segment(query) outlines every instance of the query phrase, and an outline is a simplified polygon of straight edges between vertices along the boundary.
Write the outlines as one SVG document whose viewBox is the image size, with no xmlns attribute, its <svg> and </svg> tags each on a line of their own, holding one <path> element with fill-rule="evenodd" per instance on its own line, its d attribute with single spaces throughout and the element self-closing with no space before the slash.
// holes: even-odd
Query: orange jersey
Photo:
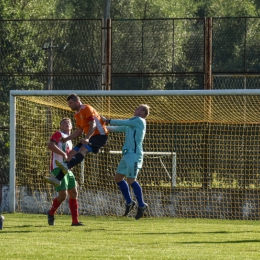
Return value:
<svg viewBox="0 0 260 260">
<path fill-rule="evenodd" d="M 89 130 L 89 121 L 95 121 L 96 125 L 96 128 L 94 133 L 93 136 L 96 135 L 107 135 L 108 133 L 108 131 L 106 127 L 105 122 L 103 122 L 101 118 L 97 112 L 92 106 L 85 104 L 83 105 L 81 105 L 80 111 L 75 113 L 74 116 L 74 117 L 76 121 L 76 126 L 82 128 L 85 133 L 87 134 Z"/>
</svg>

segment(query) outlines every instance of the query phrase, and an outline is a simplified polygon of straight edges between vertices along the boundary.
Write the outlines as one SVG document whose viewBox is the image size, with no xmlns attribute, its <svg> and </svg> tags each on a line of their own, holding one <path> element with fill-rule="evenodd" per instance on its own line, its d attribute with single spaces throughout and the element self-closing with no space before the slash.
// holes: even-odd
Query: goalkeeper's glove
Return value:
<svg viewBox="0 0 260 260">
<path fill-rule="evenodd" d="M 105 117 L 101 115 L 102 116 L 100 116 L 103 121 L 107 124 L 110 124 L 110 119 L 108 119 Z"/>
</svg>

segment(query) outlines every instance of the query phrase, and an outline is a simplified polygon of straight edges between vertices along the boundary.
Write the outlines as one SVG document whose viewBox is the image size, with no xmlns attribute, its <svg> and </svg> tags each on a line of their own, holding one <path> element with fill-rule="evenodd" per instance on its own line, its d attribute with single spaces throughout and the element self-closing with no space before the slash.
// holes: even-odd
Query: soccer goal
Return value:
<svg viewBox="0 0 260 260">
<path fill-rule="evenodd" d="M 59 129 L 60 119 L 64 117 L 73 118 L 73 112 L 68 108 L 66 98 L 71 92 L 79 95 L 83 103 L 91 104 L 102 115 L 108 118 L 121 119 L 132 117 L 135 109 L 139 104 L 147 104 L 152 108 L 147 121 L 147 132 L 144 142 L 145 154 L 143 168 L 139 174 L 138 179 L 143 189 L 144 197 L 149 206 L 148 216 L 155 216 L 238 218 L 258 218 L 258 197 L 260 188 L 259 173 L 259 148 L 260 90 L 254 90 L 146 91 L 19 91 L 12 90 L 10 94 L 10 169 L 9 212 L 18 211 L 22 212 L 45 213 L 50 206 L 52 200 L 56 194 L 52 186 L 44 182 L 42 177 L 49 174 L 50 153 L 46 148 L 51 134 Z M 115 170 L 120 159 L 124 137 L 123 133 L 111 133 L 108 143 L 98 155 L 91 154 L 86 157 L 83 164 L 73 169 L 79 185 L 79 196 L 80 214 L 97 215 L 122 215 L 124 210 L 124 201 L 114 181 Z M 64 202 L 59 213 L 69 213 L 68 205 Z"/>
</svg>

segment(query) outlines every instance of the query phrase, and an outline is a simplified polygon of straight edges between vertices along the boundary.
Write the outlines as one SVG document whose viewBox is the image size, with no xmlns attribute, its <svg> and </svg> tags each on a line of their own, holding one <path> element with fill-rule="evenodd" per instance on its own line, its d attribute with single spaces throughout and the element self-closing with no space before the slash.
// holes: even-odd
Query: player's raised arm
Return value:
<svg viewBox="0 0 260 260">
<path fill-rule="evenodd" d="M 126 132 L 126 126 L 107 126 L 107 130 L 110 132 Z"/>
<path fill-rule="evenodd" d="M 72 140 L 78 137 L 82 134 L 83 130 L 81 127 L 77 127 L 77 128 L 72 134 L 67 137 L 66 138 L 62 137 L 60 139 L 61 142 L 65 142 L 69 140 Z"/>
<path fill-rule="evenodd" d="M 142 125 L 145 125 L 145 118 L 149 115 L 149 111 L 150 107 L 148 105 L 144 104 L 140 105 L 135 109 L 134 115 L 132 118 L 128 119 L 107 119 L 106 117 L 102 116 L 101 117 L 104 122 L 113 126 L 127 126 L 134 127 Z"/>
<path fill-rule="evenodd" d="M 134 127 L 139 125 L 143 123 L 143 119 L 142 119 L 139 117 L 133 117 L 129 119 L 120 120 L 122 119 L 111 119 L 110 121 L 110 125 L 113 126 L 129 126 Z"/>
</svg>

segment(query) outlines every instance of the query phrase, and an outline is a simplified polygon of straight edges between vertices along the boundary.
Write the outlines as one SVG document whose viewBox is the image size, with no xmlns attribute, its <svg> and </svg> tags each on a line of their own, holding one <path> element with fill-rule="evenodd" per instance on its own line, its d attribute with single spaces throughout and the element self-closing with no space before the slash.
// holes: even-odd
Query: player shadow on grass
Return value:
<svg viewBox="0 0 260 260">
<path fill-rule="evenodd" d="M 239 231 L 235 232 L 223 231 L 211 231 L 199 232 L 196 231 L 192 232 L 159 232 L 150 232 L 140 233 L 140 235 L 169 235 L 169 234 L 173 235 L 186 234 L 190 235 L 199 234 L 233 234 L 248 233 L 252 233 L 252 231 Z M 258 232 L 254 232 L 253 230 L 253 233 L 260 233 Z"/>
<path fill-rule="evenodd" d="M 9 234 L 12 233 L 30 233 L 33 232 L 29 230 L 25 231 L 18 230 L 16 231 L 4 231 L 2 229 L 0 233 L 2 234 L 3 233 Z"/>
<path fill-rule="evenodd" d="M 19 225 L 15 226 L 6 226 L 2 229 L 4 230 L 6 229 L 23 228 L 41 228 L 48 227 L 50 226 L 42 225 Z M 13 232 L 34 232 L 31 230 L 26 231 L 22 231 L 16 230 L 18 231 L 8 231 L 8 233 Z M 1 233 L 6 232 L 1 230 L 2 231 L 0 231 Z"/>
<path fill-rule="evenodd" d="M 260 240 L 236 240 L 232 241 L 200 241 L 184 242 L 174 242 L 177 244 L 225 244 L 242 243 L 259 243 L 260 241 Z"/>
<path fill-rule="evenodd" d="M 55 233 L 59 232 L 63 233 L 64 231 L 65 230 L 60 227 L 64 228 L 64 226 L 55 226 L 37 225 L 23 225 L 21 226 L 16 226 L 8 227 L 4 227 L 4 229 L 0 231 L 0 235 L 2 233 L 26 233 L 39 232 L 39 230 L 32 230 L 34 229 L 26 230 L 9 230 L 16 228 L 16 229 L 31 228 L 47 228 L 42 232 L 46 233 L 53 232 L 55 229 Z M 80 229 L 85 232 L 101 231 L 105 231 L 107 229 L 83 229 L 85 230 Z M 72 230 L 76 228 L 69 226 L 68 225 L 68 230 Z"/>
</svg>

